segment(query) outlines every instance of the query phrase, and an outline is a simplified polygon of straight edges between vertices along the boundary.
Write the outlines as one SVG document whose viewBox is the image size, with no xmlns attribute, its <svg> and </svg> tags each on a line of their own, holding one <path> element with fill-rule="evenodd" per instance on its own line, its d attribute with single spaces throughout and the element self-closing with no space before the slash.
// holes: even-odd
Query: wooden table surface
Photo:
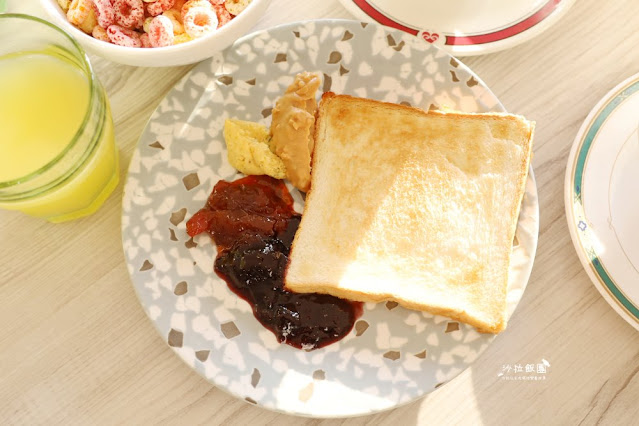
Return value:
<svg viewBox="0 0 639 426">
<path fill-rule="evenodd" d="M 537 255 L 528 287 L 508 327 L 473 365 L 449 383 L 412 404 L 375 415 L 343 420 L 318 420 L 298 418 L 271 412 L 235 399 L 208 383 L 184 364 L 162 340 L 140 306 L 126 269 L 120 239 L 121 184 L 97 214 L 74 222 L 53 225 L 15 212 L 0 211 L 0 325 L 0 423 L 31 424 L 155 423 L 260 424 L 596 424 L 636 424 L 639 413 L 639 333 L 618 316 L 594 288 L 578 260 L 568 232 L 563 203 L 564 175 L 568 154 L 579 127 L 594 104 L 617 83 L 639 71 L 639 3 L 635 0 L 579 0 L 557 24 L 536 38 L 517 47 L 493 54 L 463 59 L 491 88 L 509 110 L 537 121 L 533 163 L 539 192 L 541 221 Z M 162 98 L 191 67 L 154 69 L 122 66 L 97 57 L 91 59 L 110 97 L 122 163 L 121 180 L 145 123 Z M 303 19 L 350 16 L 337 0 L 319 2 L 273 0 L 266 15 L 256 24 L 256 29 Z M 497 376 L 503 365 L 535 363 L 543 358 L 551 363 L 544 381 L 501 381 Z M 9 10 L 43 14 L 37 1 L 8 0 Z"/>
</svg>

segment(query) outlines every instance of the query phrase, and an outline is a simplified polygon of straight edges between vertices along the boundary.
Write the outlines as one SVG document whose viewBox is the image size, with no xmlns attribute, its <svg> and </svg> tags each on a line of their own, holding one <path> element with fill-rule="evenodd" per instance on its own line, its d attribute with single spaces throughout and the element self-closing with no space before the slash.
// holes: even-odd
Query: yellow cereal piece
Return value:
<svg viewBox="0 0 639 426">
<path fill-rule="evenodd" d="M 91 7 L 88 14 L 87 18 L 79 27 L 81 30 L 88 34 L 92 34 L 93 29 L 98 25 L 97 18 L 97 16 L 94 8 L 92 7 Z"/>
<path fill-rule="evenodd" d="M 233 15 L 237 15 L 243 11 L 251 2 L 253 0 L 226 0 L 224 4 L 227 11 Z"/>
<path fill-rule="evenodd" d="M 184 33 L 176 35 L 175 34 L 173 45 L 178 44 L 186 42 L 193 40 L 188 34 Z"/>
<path fill-rule="evenodd" d="M 271 152 L 268 146 L 270 136 L 268 128 L 260 124 L 247 121 L 232 119 L 226 119 L 224 130 L 224 135 L 228 151 L 228 158 L 231 165 L 242 173 L 249 175 L 261 175 L 265 174 L 281 180 L 286 177 L 286 170 L 284 164 L 281 159 Z"/>
<path fill-rule="evenodd" d="M 95 26 L 92 32 L 93 37 L 99 40 L 107 42 L 110 42 L 106 29 L 98 25 L 96 26 Z"/>
<path fill-rule="evenodd" d="M 73 0 L 69 5 L 67 12 L 67 20 L 87 34 L 92 34 L 93 29 L 97 25 L 97 18 L 92 0 Z"/>
<path fill-rule="evenodd" d="M 162 15 L 170 19 L 173 24 L 173 29 L 174 35 L 179 35 L 184 33 L 184 27 L 182 23 L 182 19 L 180 11 L 174 9 L 170 9 L 162 13 Z"/>
<path fill-rule="evenodd" d="M 57 2 L 58 4 L 65 13 L 68 11 L 71 1 L 69 0 L 57 0 Z"/>
<path fill-rule="evenodd" d="M 149 33 L 150 29 L 150 27 L 151 21 L 155 18 L 150 16 L 148 17 L 146 17 L 143 22 L 143 30 L 145 33 Z"/>
<path fill-rule="evenodd" d="M 80 25 L 87 17 L 89 8 L 85 7 L 87 6 L 81 2 L 83 0 L 74 0 L 68 5 L 67 12 L 67 18 L 71 24 L 76 25 Z"/>
</svg>

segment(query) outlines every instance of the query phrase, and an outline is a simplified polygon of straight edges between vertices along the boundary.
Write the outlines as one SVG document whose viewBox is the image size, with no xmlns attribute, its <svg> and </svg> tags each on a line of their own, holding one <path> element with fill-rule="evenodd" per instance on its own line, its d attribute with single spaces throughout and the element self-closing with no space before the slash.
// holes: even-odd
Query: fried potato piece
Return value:
<svg viewBox="0 0 639 426">
<path fill-rule="evenodd" d="M 261 124 L 252 122 L 234 119 L 226 119 L 224 129 L 224 136 L 227 146 L 229 163 L 239 171 L 248 175 L 268 175 L 277 179 L 284 179 L 286 176 L 286 169 L 281 159 L 270 151 L 268 144 L 270 139 L 269 129 Z"/>
<path fill-rule="evenodd" d="M 264 172 L 266 174 L 277 179 L 285 179 L 287 175 L 286 172 L 286 168 L 282 160 L 270 150 L 267 143 L 261 143 L 257 144 L 253 143 L 250 146 L 253 159 Z"/>
</svg>

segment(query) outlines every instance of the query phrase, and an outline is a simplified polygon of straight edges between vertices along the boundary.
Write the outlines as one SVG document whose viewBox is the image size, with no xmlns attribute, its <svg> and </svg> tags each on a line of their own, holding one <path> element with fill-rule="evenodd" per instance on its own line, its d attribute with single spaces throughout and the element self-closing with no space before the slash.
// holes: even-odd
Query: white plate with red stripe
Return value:
<svg viewBox="0 0 639 426">
<path fill-rule="evenodd" d="M 353 15 L 366 22 L 375 22 L 404 31 L 446 50 L 455 56 L 466 56 L 490 53 L 515 46 L 538 35 L 558 21 L 577 0 L 386 0 L 339 0 Z"/>
</svg>

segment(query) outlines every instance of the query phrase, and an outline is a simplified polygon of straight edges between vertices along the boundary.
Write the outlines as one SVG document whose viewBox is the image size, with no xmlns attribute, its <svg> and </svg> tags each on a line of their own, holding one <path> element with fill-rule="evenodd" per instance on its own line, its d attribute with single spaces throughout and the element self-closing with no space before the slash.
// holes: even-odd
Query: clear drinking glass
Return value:
<svg viewBox="0 0 639 426">
<path fill-rule="evenodd" d="M 16 210 L 54 222 L 69 220 L 91 214 L 99 208 L 118 184 L 118 154 L 114 139 L 113 124 L 108 100 L 81 46 L 69 35 L 54 25 L 35 17 L 17 14 L 0 14 L 0 208 Z"/>
</svg>

